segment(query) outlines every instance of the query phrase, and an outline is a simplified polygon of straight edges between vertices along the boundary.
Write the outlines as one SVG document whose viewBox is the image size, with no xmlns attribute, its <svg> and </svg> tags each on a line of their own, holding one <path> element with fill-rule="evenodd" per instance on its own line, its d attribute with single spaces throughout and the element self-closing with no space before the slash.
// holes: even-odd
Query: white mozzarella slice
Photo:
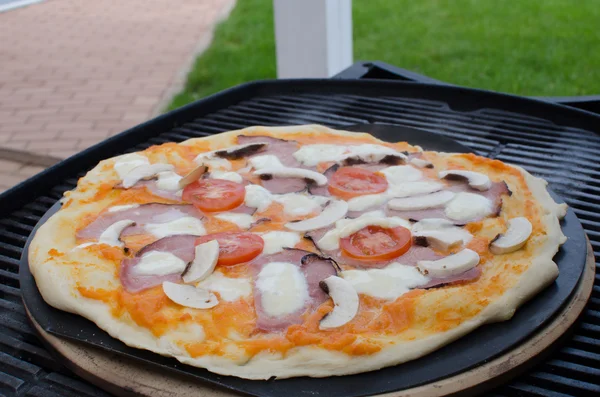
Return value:
<svg viewBox="0 0 600 397">
<path fill-rule="evenodd" d="M 315 217 L 305 220 L 297 222 L 289 222 L 284 226 L 291 230 L 302 232 L 323 228 L 333 224 L 347 214 L 348 208 L 348 204 L 342 200 L 330 200 L 320 214 Z"/>
<path fill-rule="evenodd" d="M 213 179 L 218 179 L 227 180 L 238 183 L 242 183 L 243 182 L 243 178 L 236 172 L 229 171 L 215 170 L 210 173 L 210 178 Z"/>
<path fill-rule="evenodd" d="M 296 244 L 300 243 L 301 238 L 298 233 L 292 232 L 273 231 L 261 234 L 261 236 L 264 242 L 263 254 L 267 255 L 277 253 L 283 251 L 284 248 L 294 248 Z"/>
<path fill-rule="evenodd" d="M 211 171 L 216 170 L 231 170 L 232 166 L 230 161 L 226 159 L 214 156 L 214 152 L 208 152 L 204 153 L 200 153 L 193 161 L 198 165 L 205 165 L 209 167 Z"/>
<path fill-rule="evenodd" d="M 482 218 L 492 214 L 493 208 L 493 204 L 490 200 L 483 196 L 478 194 L 463 192 L 461 192 L 456 194 L 454 198 L 445 206 L 445 213 L 448 218 L 458 221 L 469 221 L 473 219 Z"/>
<path fill-rule="evenodd" d="M 284 212 L 290 216 L 304 216 L 321 210 L 321 206 L 325 204 L 329 199 L 329 198 L 322 196 L 313 196 L 302 193 L 286 193 L 288 194 L 274 195 L 272 196 L 274 200 L 280 203 L 284 206 Z"/>
<path fill-rule="evenodd" d="M 229 222 L 236 224 L 239 227 L 243 229 L 248 229 L 255 220 L 253 216 L 249 214 L 228 212 L 224 212 L 226 213 L 221 213 L 214 215 L 217 218 Z"/>
<path fill-rule="evenodd" d="M 247 278 L 232 278 L 224 276 L 221 272 L 215 271 L 209 277 L 199 283 L 196 287 L 218 293 L 222 301 L 235 301 L 241 298 L 250 297 L 252 290 L 251 280 Z"/>
<path fill-rule="evenodd" d="M 122 186 L 125 188 L 129 188 L 133 186 L 141 180 L 152 178 L 156 176 L 161 173 L 171 171 L 174 169 L 174 166 L 170 164 L 160 163 L 145 165 L 141 165 L 134 168 L 129 171 L 125 176 L 122 181 Z"/>
<path fill-rule="evenodd" d="M 447 277 L 461 274 L 473 268 L 478 265 L 480 258 L 476 251 L 468 249 L 464 249 L 457 253 L 435 261 L 420 261 L 417 263 L 417 267 L 420 272 L 430 277 L 439 278 Z"/>
<path fill-rule="evenodd" d="M 255 171 L 254 174 L 259 176 L 264 175 L 269 175 L 279 177 L 300 178 L 305 179 L 309 179 L 313 181 L 320 186 L 326 185 L 328 180 L 323 174 L 313 171 L 305 169 L 300 168 L 278 167 L 266 167 Z"/>
<path fill-rule="evenodd" d="M 379 206 L 391 199 L 431 193 L 439 191 L 443 189 L 444 185 L 440 183 L 432 181 L 415 181 L 413 182 L 405 182 L 389 186 L 386 192 L 378 194 L 359 196 L 348 200 L 349 210 L 352 211 L 363 211 L 367 209 Z"/>
<path fill-rule="evenodd" d="M 208 291 L 203 289 L 196 288 L 190 285 L 180 284 L 165 281 L 162 285 L 165 295 L 174 302 L 183 306 L 198 309 L 206 309 L 214 307 L 218 304 L 218 300 L 215 295 Z"/>
<path fill-rule="evenodd" d="M 119 179 L 123 180 L 128 173 L 133 169 L 139 166 L 148 165 L 150 164 L 149 160 L 147 157 L 134 153 L 123 155 L 117 158 L 112 168 L 117 172 Z"/>
<path fill-rule="evenodd" d="M 169 191 L 177 191 L 181 190 L 179 183 L 182 177 L 176 173 L 171 171 L 163 172 L 157 174 L 158 178 L 156 184 L 159 189 Z"/>
<path fill-rule="evenodd" d="M 377 162 L 387 156 L 394 156 L 406 159 L 405 155 L 385 146 L 373 144 L 349 145 L 319 144 L 313 145 L 304 145 L 292 155 L 300 162 L 307 166 L 315 166 L 321 162 L 341 162 L 349 158 L 355 158 L 367 162 Z"/>
<path fill-rule="evenodd" d="M 113 206 L 108 209 L 108 212 L 117 212 L 135 208 L 139 207 L 139 204 L 130 204 L 128 205 L 123 205 Z"/>
<path fill-rule="evenodd" d="M 277 156 L 273 155 L 262 155 L 258 156 L 255 156 L 249 159 L 249 163 L 255 170 L 259 170 L 265 168 L 280 168 L 285 166 L 281 162 Z"/>
<path fill-rule="evenodd" d="M 249 207 L 256 208 L 259 213 L 267 209 L 271 204 L 273 200 L 273 197 L 271 193 L 260 185 L 250 184 L 245 186 L 245 205 Z"/>
<path fill-rule="evenodd" d="M 400 198 L 393 199 L 388 202 L 388 207 L 393 210 L 405 211 L 429 209 L 430 208 L 438 208 L 443 206 L 455 197 L 455 193 L 448 191 L 441 191 L 425 195 Z"/>
<path fill-rule="evenodd" d="M 427 283 L 431 280 L 422 274 L 413 266 L 409 266 L 394 262 L 381 269 L 359 270 L 351 270 L 343 271 L 341 276 L 351 284 L 358 293 L 381 299 L 394 300 L 407 292 L 411 289 Z"/>
<path fill-rule="evenodd" d="M 382 193 L 378 194 L 365 195 L 352 198 L 347 201 L 349 211 L 363 211 L 372 208 L 377 207 L 383 204 L 392 197 L 387 193 Z"/>
<path fill-rule="evenodd" d="M 403 165 L 398 166 L 393 166 L 385 168 L 380 171 L 385 177 L 389 184 L 393 185 L 397 185 L 406 182 L 413 182 L 422 179 L 423 175 L 421 171 L 411 166 Z"/>
<path fill-rule="evenodd" d="M 206 234 L 206 232 L 201 220 L 193 217 L 183 217 L 169 222 L 161 223 L 150 223 L 145 225 L 144 229 L 158 238 L 162 238 L 175 235 L 186 235 L 184 234 L 200 236 Z"/>
<path fill-rule="evenodd" d="M 154 251 L 150 251 L 143 254 L 139 263 L 133 267 L 132 272 L 138 275 L 152 275 L 161 276 L 176 273 L 182 273 L 188 264 L 178 257 L 168 252 Z"/>
<path fill-rule="evenodd" d="M 120 239 L 121 234 L 124 229 L 130 226 L 135 225 L 135 221 L 131 220 L 122 220 L 114 223 L 105 230 L 101 234 L 98 241 L 99 244 L 105 244 L 118 247 L 123 247 L 124 243 Z"/>
<path fill-rule="evenodd" d="M 472 171 L 460 170 L 449 170 L 445 171 L 441 171 L 438 175 L 440 179 L 446 178 L 448 179 L 456 177 L 466 179 L 470 187 L 478 190 L 483 191 L 490 189 L 492 183 L 490 179 L 487 175 L 480 173 Z"/>
<path fill-rule="evenodd" d="M 257 276 L 256 285 L 261 294 L 261 301 L 263 310 L 270 316 L 275 317 L 281 317 L 295 312 L 303 307 L 309 298 L 308 287 L 307 282 L 299 267 L 291 263 L 283 262 L 272 262 L 265 265 Z"/>
</svg>

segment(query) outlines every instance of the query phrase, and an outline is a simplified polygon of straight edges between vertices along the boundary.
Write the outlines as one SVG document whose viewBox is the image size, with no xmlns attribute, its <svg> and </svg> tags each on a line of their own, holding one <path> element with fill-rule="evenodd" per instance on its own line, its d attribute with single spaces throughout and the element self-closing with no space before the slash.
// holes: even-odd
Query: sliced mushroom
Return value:
<svg viewBox="0 0 600 397">
<path fill-rule="evenodd" d="M 326 227 L 333 224 L 338 220 L 344 217 L 348 210 L 348 203 L 342 200 L 331 200 L 326 205 L 320 214 L 315 217 L 306 220 L 294 222 L 289 222 L 285 224 L 286 228 L 293 231 L 304 232 Z"/>
<path fill-rule="evenodd" d="M 172 283 L 174 282 L 165 281 L 162 285 L 164 293 L 172 301 L 183 306 L 198 309 L 208 309 L 218 305 L 218 298 L 211 292 L 207 290 L 195 287 L 191 285 Z"/>
<path fill-rule="evenodd" d="M 359 306 L 359 301 L 358 294 L 350 283 L 342 278 L 337 276 L 330 276 L 320 282 L 320 287 L 332 298 L 334 305 L 333 310 L 324 317 L 320 322 L 319 328 L 323 330 L 335 328 L 339 327 L 351 321 L 357 314 Z"/>
<path fill-rule="evenodd" d="M 418 210 L 441 207 L 454 198 L 455 194 L 449 191 L 441 191 L 426 195 L 392 199 L 388 203 L 388 207 L 393 210 L 405 211 L 414 210 Z"/>
<path fill-rule="evenodd" d="M 492 184 L 490 179 L 487 175 L 480 173 L 472 171 L 460 170 L 448 170 L 439 172 L 438 176 L 442 179 L 455 180 L 466 180 L 470 187 L 477 190 L 482 191 L 489 190 Z"/>
<path fill-rule="evenodd" d="M 532 226 L 529 220 L 524 217 L 509 219 L 507 231 L 503 234 L 498 234 L 492 241 L 489 248 L 492 253 L 497 254 L 504 254 L 516 251 L 523 247 L 532 233 Z"/>
<path fill-rule="evenodd" d="M 127 219 L 125 220 L 117 221 L 111 225 L 105 230 L 100 234 L 98 243 L 105 244 L 118 247 L 124 247 L 124 243 L 120 240 L 120 236 L 124 229 L 130 226 L 135 226 L 135 221 Z"/>
<path fill-rule="evenodd" d="M 179 180 L 178 184 L 180 189 L 182 189 L 201 178 L 208 170 L 208 166 L 201 164 L 192 170 Z"/>
<path fill-rule="evenodd" d="M 455 227 L 454 223 L 446 219 L 440 218 L 427 218 L 419 221 L 415 223 L 412 227 L 412 233 L 419 233 L 424 231 L 441 230 L 446 230 L 451 229 Z"/>
<path fill-rule="evenodd" d="M 410 159 L 410 163 L 415 166 L 419 168 L 434 168 L 434 165 L 430 162 L 426 160 L 419 158 L 414 157 Z"/>
<path fill-rule="evenodd" d="M 435 278 L 440 278 L 452 276 L 464 273 L 478 265 L 480 258 L 476 251 L 468 249 L 464 249 L 457 253 L 435 261 L 419 261 L 417 264 L 417 269 L 424 275 Z"/>
<path fill-rule="evenodd" d="M 227 149 L 214 151 L 213 154 L 218 157 L 233 160 L 239 159 L 263 150 L 269 145 L 267 142 L 259 142 L 255 143 L 252 143 L 233 146 Z"/>
<path fill-rule="evenodd" d="M 183 283 L 191 284 L 202 280 L 208 277 L 214 271 L 219 255 L 219 245 L 217 240 L 212 240 L 205 243 L 200 244 L 195 247 L 195 255 L 194 259 L 186 268 L 182 275 Z"/>
<path fill-rule="evenodd" d="M 157 164 L 143 165 L 137 166 L 127 173 L 123 179 L 122 186 L 125 188 L 129 188 L 133 186 L 141 180 L 150 179 L 156 177 L 160 172 L 174 171 L 174 166 L 170 164 L 158 163 Z"/>
<path fill-rule="evenodd" d="M 423 246 L 429 246 L 437 250 L 446 251 L 463 244 L 463 236 L 450 230 L 442 231 L 431 230 L 412 234 L 415 239 L 415 244 Z"/>
<path fill-rule="evenodd" d="M 321 186 L 327 184 L 328 179 L 324 175 L 317 172 L 305 169 L 300 168 L 278 167 L 266 167 L 261 169 L 254 171 L 254 174 L 262 177 L 260 178 L 267 178 L 270 176 L 300 178 L 308 179 L 314 181 L 317 185 Z"/>
</svg>

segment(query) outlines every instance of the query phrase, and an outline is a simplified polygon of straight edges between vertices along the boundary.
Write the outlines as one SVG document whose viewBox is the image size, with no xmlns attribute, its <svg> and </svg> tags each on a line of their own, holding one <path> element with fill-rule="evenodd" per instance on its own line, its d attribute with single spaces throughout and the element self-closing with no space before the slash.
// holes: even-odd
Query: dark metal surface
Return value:
<svg viewBox="0 0 600 397">
<path fill-rule="evenodd" d="M 600 148 L 600 118 L 557 106 L 465 89 L 404 83 L 380 82 L 332 82 L 270 82 L 252 84 L 226 93 L 134 129 L 67 161 L 0 196 L 0 394 L 24 396 L 105 395 L 100 390 L 78 379 L 67 371 L 46 352 L 27 323 L 20 297 L 18 276 L 19 258 L 28 235 L 44 213 L 58 200 L 63 192 L 74 187 L 78 176 L 104 158 L 168 141 L 175 141 L 258 124 L 271 125 L 318 123 L 334 127 L 360 123 L 379 122 L 411 126 L 436 132 L 464 143 L 479 154 L 518 164 L 549 180 L 552 188 L 570 205 L 586 229 L 598 260 L 600 253 L 600 201 L 598 197 L 600 169 L 596 154 Z M 578 396 L 600 392 L 600 276 L 597 275 L 592 298 L 573 336 L 543 364 L 512 382 L 494 391 L 494 395 L 511 396 Z"/>
</svg>

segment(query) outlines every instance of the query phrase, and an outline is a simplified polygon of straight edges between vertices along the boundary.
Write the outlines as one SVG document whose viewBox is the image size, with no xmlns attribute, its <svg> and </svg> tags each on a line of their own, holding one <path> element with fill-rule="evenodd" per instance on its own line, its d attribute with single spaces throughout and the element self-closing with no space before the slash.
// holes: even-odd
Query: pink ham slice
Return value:
<svg viewBox="0 0 600 397">
<path fill-rule="evenodd" d="M 130 219 L 136 222 L 136 226 L 129 227 L 123 231 L 122 235 L 132 235 L 145 233 L 144 225 L 151 223 L 164 223 L 176 220 L 183 217 L 190 216 L 201 219 L 203 214 L 191 205 L 173 205 L 152 203 L 154 204 L 145 204 L 138 207 L 114 212 L 105 211 L 96 219 L 84 228 L 78 231 L 76 235 L 77 239 L 96 239 L 110 226 L 114 223 L 121 220 Z"/>
<path fill-rule="evenodd" d="M 134 258 L 129 258 L 122 261 L 120 268 L 120 279 L 121 283 L 126 290 L 133 293 L 162 284 L 163 281 L 179 282 L 181 279 L 181 273 L 176 273 L 159 276 L 153 275 L 136 275 L 134 269 L 141 260 L 142 255 L 150 251 L 167 252 L 176 256 L 187 263 L 191 262 L 194 258 L 195 253 L 194 249 L 197 236 L 185 235 L 165 237 L 146 246 L 139 251 Z"/>
<path fill-rule="evenodd" d="M 241 135 L 237 137 L 238 144 L 263 143 L 262 142 L 270 144 L 265 149 L 256 154 L 248 156 L 250 158 L 259 155 L 273 155 L 277 156 L 283 165 L 289 167 L 298 167 L 303 168 L 300 162 L 297 161 L 293 155 L 293 153 L 299 149 L 298 142 L 291 140 L 286 140 L 265 136 L 251 136 Z"/>
<path fill-rule="evenodd" d="M 299 192 L 305 191 L 307 187 L 313 184 L 312 182 L 301 178 L 279 177 L 273 177 L 269 179 L 262 179 L 261 182 L 262 186 L 269 191 L 274 194 L 281 194 Z"/>
<path fill-rule="evenodd" d="M 310 187 L 309 185 L 309 192 L 314 195 L 326 196 L 327 197 L 331 196 L 331 195 L 328 189 L 328 185 L 320 186 L 315 185 L 311 185 Z M 334 173 L 338 170 L 340 166 L 338 164 L 334 164 L 326 170 L 323 174 L 327 177 L 328 181 L 330 180 Z"/>
<path fill-rule="evenodd" d="M 260 256 L 251 263 L 252 268 L 256 277 L 260 272 L 264 265 L 273 262 L 285 262 L 292 263 L 300 268 L 306 279 L 308 287 L 309 299 L 302 308 L 293 313 L 280 317 L 271 317 L 263 309 L 260 290 L 254 285 L 254 296 L 255 308 L 257 315 L 257 328 L 264 331 L 270 332 L 282 330 L 293 324 L 298 324 L 302 322 L 302 316 L 306 311 L 315 309 L 329 298 L 319 286 L 319 282 L 328 277 L 337 274 L 335 263 L 331 260 L 310 252 L 296 249 L 286 249 L 276 254 Z"/>
</svg>

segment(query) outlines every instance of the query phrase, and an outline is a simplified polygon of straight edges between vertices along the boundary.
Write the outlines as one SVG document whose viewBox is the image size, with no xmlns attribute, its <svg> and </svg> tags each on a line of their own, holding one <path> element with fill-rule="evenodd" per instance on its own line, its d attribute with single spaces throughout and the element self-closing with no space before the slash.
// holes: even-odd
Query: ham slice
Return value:
<svg viewBox="0 0 600 397">
<path fill-rule="evenodd" d="M 270 332 L 282 330 L 291 325 L 302 323 L 304 313 L 315 309 L 328 299 L 328 295 L 323 292 L 319 285 L 320 281 L 332 275 L 337 275 L 336 264 L 331 260 L 307 251 L 295 249 L 286 249 L 282 252 L 270 255 L 262 255 L 252 261 L 251 266 L 255 275 L 254 294 L 255 309 L 257 314 L 257 328 L 264 331 Z M 286 262 L 291 263 L 299 267 L 306 279 L 308 287 L 309 298 L 303 307 L 296 311 L 287 315 L 279 317 L 273 317 L 268 315 L 263 308 L 261 291 L 256 287 L 256 277 L 264 266 L 272 262 Z"/>
<path fill-rule="evenodd" d="M 308 181 L 304 179 L 300 178 L 284 177 L 273 177 L 269 179 L 262 179 L 261 182 L 262 186 L 269 191 L 274 194 L 283 194 L 288 193 L 301 192 L 307 189 L 307 185 L 309 186 L 313 184 L 312 181 Z M 325 188 L 328 186 L 324 186 Z"/>
<path fill-rule="evenodd" d="M 328 185 L 320 186 L 316 185 L 313 185 L 309 186 L 309 192 L 314 195 L 327 196 L 325 197 L 331 196 L 331 195 L 328 189 Z M 329 182 L 334 173 L 338 170 L 340 166 L 338 164 L 334 164 L 323 173 L 327 178 Z"/>
<path fill-rule="evenodd" d="M 253 155 L 247 156 L 250 158 L 259 155 L 273 155 L 277 156 L 282 164 L 287 167 L 303 168 L 300 162 L 298 162 L 292 154 L 298 150 L 298 144 L 296 141 L 280 139 L 267 136 L 255 136 L 240 135 L 237 138 L 239 144 L 246 144 L 263 142 L 269 144 L 265 149 Z"/>
<path fill-rule="evenodd" d="M 443 258 L 443 257 L 430 248 L 413 245 L 406 253 L 398 257 L 389 260 L 381 261 L 364 261 L 352 258 L 342 254 L 341 249 L 330 251 L 324 251 L 325 255 L 329 256 L 342 266 L 349 266 L 355 268 L 383 268 L 393 262 L 397 262 L 409 266 L 416 266 L 417 262 L 423 260 L 437 260 Z"/>
<path fill-rule="evenodd" d="M 162 284 L 163 281 L 180 282 L 181 278 L 181 272 L 164 275 L 137 275 L 133 270 L 135 266 L 139 263 L 143 254 L 151 251 L 166 252 L 171 253 L 187 263 L 191 262 L 194 258 L 195 253 L 194 249 L 197 236 L 185 235 L 179 235 L 162 238 L 144 247 L 137 253 L 135 257 L 126 259 L 121 262 L 120 271 L 120 279 L 121 283 L 126 290 L 133 293 Z"/>
<path fill-rule="evenodd" d="M 173 221 L 183 217 L 189 216 L 201 219 L 203 214 L 191 205 L 174 205 L 153 203 L 151 204 L 144 204 L 137 207 L 112 212 L 106 211 L 84 228 L 77 231 L 76 235 L 77 239 L 97 239 L 109 226 L 118 221 L 128 219 L 132 220 L 136 222 L 136 226 L 129 227 L 124 230 L 122 236 L 146 233 L 144 225 L 151 223 L 164 223 Z"/>
</svg>

